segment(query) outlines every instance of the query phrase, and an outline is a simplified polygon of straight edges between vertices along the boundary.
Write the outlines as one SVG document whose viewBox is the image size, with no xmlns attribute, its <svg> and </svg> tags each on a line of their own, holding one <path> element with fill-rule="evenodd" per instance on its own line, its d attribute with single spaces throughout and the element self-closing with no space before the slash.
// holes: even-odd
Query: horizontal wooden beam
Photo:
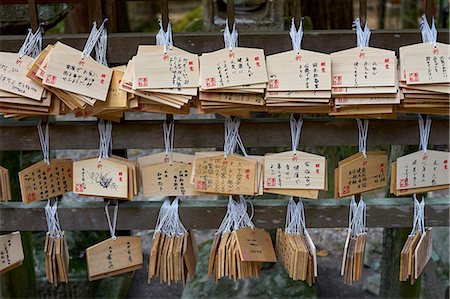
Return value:
<svg viewBox="0 0 450 299">
<path fill-rule="evenodd" d="M 58 211 L 62 229 L 69 231 L 74 230 L 80 231 L 101 230 L 109 230 L 104 210 L 105 202 L 83 202 L 63 201 L 58 204 Z M 366 199 L 367 209 L 367 227 L 411 227 L 413 215 L 413 198 L 381 198 L 379 199 Z M 8 203 L 0 203 L 0 231 L 47 231 L 44 211 L 45 201 L 26 205 L 20 202 L 10 202 Z M 192 200 L 188 199 L 181 202 L 179 210 L 181 219 L 185 227 L 196 229 L 217 229 L 226 211 L 227 200 Z M 348 218 L 349 200 L 322 199 L 324 200 L 304 200 L 307 227 L 321 228 L 348 227 Z M 119 206 L 117 230 L 144 230 L 154 228 L 160 207 L 162 203 L 158 201 L 132 201 L 130 202 L 121 202 Z M 282 199 L 274 200 L 258 199 L 260 200 L 250 200 L 254 207 L 254 215 L 253 222 L 257 227 L 266 228 L 278 228 L 284 226 L 286 213 L 287 200 Z M 439 199 L 426 199 L 425 222 L 426 226 L 450 226 L 450 201 L 448 197 Z"/>
<path fill-rule="evenodd" d="M 302 43 L 302 48 L 309 50 L 330 53 L 356 46 L 356 34 L 351 30 L 316 30 L 314 31 L 306 31 Z M 108 35 L 108 62 L 113 65 L 123 64 L 136 54 L 138 45 L 155 44 L 155 34 L 143 33 L 114 33 Z M 263 48 L 268 55 L 292 49 L 291 40 L 287 31 L 281 32 L 239 32 L 239 47 L 250 47 Z M 217 50 L 224 47 L 222 34 L 218 32 L 211 33 L 203 32 L 183 33 L 174 34 L 174 45 L 191 52 L 200 54 Z M 397 51 L 402 46 L 421 42 L 420 30 L 373 30 L 369 46 L 389 49 Z M 87 34 L 66 34 L 64 35 L 52 35 L 44 36 L 44 45 L 58 41 L 65 43 L 81 50 L 86 42 Z M 0 51 L 17 52 L 24 40 L 25 35 L 1 35 L 0 40 Z M 449 30 L 439 30 L 437 41 L 449 43 Z"/>
<path fill-rule="evenodd" d="M 355 120 L 326 118 L 305 118 L 302 130 L 300 146 L 354 146 L 358 144 L 358 130 Z M 291 147 L 289 123 L 286 118 L 267 118 L 263 119 L 243 119 L 239 130 L 245 146 L 250 148 L 285 147 Z M 175 127 L 175 148 L 222 148 L 224 140 L 223 133 L 223 119 L 203 119 L 201 120 L 176 120 Z M 113 124 L 113 149 L 130 149 L 163 148 L 163 138 L 162 121 L 129 121 Z M 99 138 L 97 123 L 93 121 L 71 121 L 63 122 L 57 121 L 50 123 L 50 146 L 51 150 L 62 149 L 93 149 L 98 148 Z M 370 120 L 368 139 L 369 148 L 373 146 L 406 145 L 414 145 L 419 144 L 419 132 L 416 118 L 410 118 L 403 120 Z M 36 126 L 38 122 L 28 121 L 8 121 L 0 121 L 0 151 L 7 150 L 40 150 L 40 146 Z M 433 119 L 429 145 L 448 145 L 449 127 L 448 117 Z"/>
</svg>

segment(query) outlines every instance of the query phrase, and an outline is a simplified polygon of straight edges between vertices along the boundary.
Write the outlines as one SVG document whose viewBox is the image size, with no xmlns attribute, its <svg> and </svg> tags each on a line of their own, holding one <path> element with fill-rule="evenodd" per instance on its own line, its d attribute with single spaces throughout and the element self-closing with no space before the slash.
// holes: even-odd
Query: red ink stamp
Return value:
<svg viewBox="0 0 450 299">
<path fill-rule="evenodd" d="M 148 77 L 141 77 L 139 78 L 138 79 L 138 86 L 141 87 L 147 87 L 148 85 Z"/>
<path fill-rule="evenodd" d="M 76 184 L 76 189 L 75 187 L 76 192 L 82 192 L 84 191 L 84 187 L 83 184 Z"/>
<path fill-rule="evenodd" d="M 206 81 L 206 86 L 208 87 L 212 87 L 216 86 L 216 81 L 215 77 L 209 77 L 211 78 L 207 78 Z"/>
<path fill-rule="evenodd" d="M 419 73 L 417 72 L 413 73 L 411 73 L 409 74 L 409 78 L 410 82 L 418 82 L 419 80 Z"/>
<path fill-rule="evenodd" d="M 36 193 L 34 192 L 29 194 L 28 194 L 27 198 L 28 202 L 36 201 Z"/>
<path fill-rule="evenodd" d="M 342 75 L 335 75 L 337 76 L 333 76 L 333 85 L 342 85 Z"/>
<path fill-rule="evenodd" d="M 404 179 L 400 179 L 400 186 L 401 188 L 405 188 L 408 187 L 409 183 L 408 185 L 408 179 L 406 178 Z"/>
<path fill-rule="evenodd" d="M 269 87 L 270 88 L 279 88 L 279 79 L 271 79 L 268 81 Z"/>
<path fill-rule="evenodd" d="M 343 195 L 350 193 L 350 187 L 351 186 L 347 185 L 343 187 Z"/>
<path fill-rule="evenodd" d="M 268 178 L 267 177 L 266 182 L 267 187 L 274 187 L 276 184 L 276 179 L 274 178 Z"/>
<path fill-rule="evenodd" d="M 53 75 L 48 74 L 46 79 L 46 83 L 49 84 L 55 84 L 57 77 Z"/>
<path fill-rule="evenodd" d="M 197 189 L 200 190 L 206 190 L 206 182 L 204 181 L 198 181 L 197 184 Z"/>
</svg>

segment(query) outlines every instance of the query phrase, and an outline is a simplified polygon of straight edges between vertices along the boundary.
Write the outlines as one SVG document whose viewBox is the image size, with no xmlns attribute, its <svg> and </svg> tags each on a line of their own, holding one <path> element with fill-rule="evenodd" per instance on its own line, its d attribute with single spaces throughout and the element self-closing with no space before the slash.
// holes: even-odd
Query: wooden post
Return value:
<svg viewBox="0 0 450 299">
<path fill-rule="evenodd" d="M 383 247 L 381 271 L 380 298 L 420 298 L 421 277 L 418 278 L 414 285 L 411 285 L 409 281 L 403 282 L 399 282 L 400 264 L 400 254 L 404 244 L 410 232 L 410 228 L 384 228 L 383 233 Z M 405 154 L 405 146 L 391 146 L 389 161 L 389 164 L 397 160 L 397 158 Z M 386 197 L 390 197 L 389 186 L 389 182 L 386 191 Z M 390 181 L 391 173 L 389 168 L 388 182 Z M 411 224 L 412 226 L 413 216 L 411 213 Z"/>
<path fill-rule="evenodd" d="M 233 24 L 235 23 L 234 8 L 234 0 L 227 0 L 227 14 L 229 30 L 232 31 L 233 29 Z"/>
<path fill-rule="evenodd" d="M 367 20 L 367 0 L 360 0 L 359 3 L 359 16 L 362 29 L 363 28 L 364 28 L 365 23 Z"/>
<path fill-rule="evenodd" d="M 39 26 L 38 8 L 37 5 L 36 0 L 28 0 L 28 11 L 30 19 L 30 24 L 33 31 L 33 32 L 37 30 Z"/>
</svg>

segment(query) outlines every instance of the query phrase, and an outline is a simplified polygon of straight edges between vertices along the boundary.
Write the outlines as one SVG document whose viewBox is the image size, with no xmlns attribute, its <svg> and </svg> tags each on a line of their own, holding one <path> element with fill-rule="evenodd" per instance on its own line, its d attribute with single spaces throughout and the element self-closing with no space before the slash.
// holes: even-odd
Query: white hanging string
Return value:
<svg viewBox="0 0 450 299">
<path fill-rule="evenodd" d="M 109 19 L 105 18 L 100 27 L 97 30 L 97 23 L 93 21 L 93 25 L 92 28 L 85 45 L 81 55 L 81 59 L 85 59 L 85 56 L 90 56 L 98 40 L 102 33 L 105 26 L 105 24 L 108 20 Z"/>
<path fill-rule="evenodd" d="M 291 137 L 292 151 L 296 154 L 300 141 L 300 137 L 303 123 L 303 118 L 302 120 L 301 115 L 298 120 L 295 119 L 294 114 L 290 114 L 290 125 Z"/>
<path fill-rule="evenodd" d="M 291 39 L 293 49 L 298 55 L 301 49 L 301 44 L 303 36 L 303 22 L 301 19 L 300 23 L 299 28 L 297 31 L 295 23 L 294 18 L 292 18 L 291 23 L 290 32 L 289 32 Z"/>
<path fill-rule="evenodd" d="M 52 237 L 56 237 L 60 236 L 61 229 L 60 226 L 59 219 L 57 211 L 58 206 L 58 202 L 57 198 L 53 205 L 51 205 L 50 200 L 51 199 L 49 199 L 44 209 L 45 213 L 48 230 L 47 233 Z"/>
<path fill-rule="evenodd" d="M 161 232 L 162 227 L 166 219 L 169 207 L 170 207 L 170 201 L 169 199 L 165 199 L 161 207 L 158 215 L 157 222 L 155 228 L 155 233 L 157 232 Z"/>
<path fill-rule="evenodd" d="M 416 194 L 413 195 L 414 205 L 414 210 L 413 227 L 410 236 L 414 236 L 418 233 L 425 233 L 424 215 L 425 205 L 425 201 L 423 195 L 421 202 L 418 201 L 417 196 Z"/>
<path fill-rule="evenodd" d="M 236 29 L 236 23 L 233 23 L 233 27 L 232 31 L 230 31 L 228 23 L 228 19 L 227 18 L 225 22 L 226 24 L 225 29 L 223 34 L 224 40 L 225 48 L 229 48 L 230 51 L 232 51 L 234 47 L 237 47 L 238 45 L 238 33 Z"/>
<path fill-rule="evenodd" d="M 367 156 L 367 140 L 368 130 L 369 120 L 366 119 L 362 122 L 359 118 L 355 119 L 357 120 L 359 135 L 359 152 L 361 152 L 365 159 Z"/>
<path fill-rule="evenodd" d="M 418 114 L 419 131 L 420 137 L 420 142 L 419 149 L 421 149 L 425 155 L 427 151 L 428 144 L 431 128 L 431 119 L 428 114 L 425 121 L 425 124 L 424 121 L 421 115 L 422 114 Z"/>
<path fill-rule="evenodd" d="M 118 209 L 118 202 L 115 203 L 113 214 L 113 220 L 111 221 L 109 212 L 108 208 L 110 204 L 110 202 L 109 200 L 105 206 L 105 212 L 109 228 L 111 237 L 114 241 L 116 239 L 116 235 L 115 234 L 117 221 Z"/>
<path fill-rule="evenodd" d="M 421 20 L 421 31 L 422 39 L 423 43 L 430 43 L 436 46 L 437 40 L 437 30 L 436 30 L 434 17 L 432 17 L 432 24 L 430 28 L 430 26 L 427 19 L 425 14 L 423 14 Z"/>
<path fill-rule="evenodd" d="M 176 236 L 185 235 L 187 232 L 179 217 L 179 199 L 177 196 L 171 204 L 169 199 L 165 200 L 160 210 L 158 217 L 157 223 L 155 229 L 155 233 L 160 232 L 167 235 Z"/>
<path fill-rule="evenodd" d="M 167 27 L 167 31 L 164 31 L 163 26 L 162 20 L 160 18 L 159 20 L 159 24 L 160 28 L 156 36 L 156 44 L 164 46 L 164 53 L 168 53 L 167 52 L 168 47 L 171 51 L 172 50 L 173 44 L 172 30 L 170 20 L 168 23 Z"/>
<path fill-rule="evenodd" d="M 99 161 L 102 159 L 108 159 L 109 157 L 109 153 L 112 148 L 112 122 L 107 120 L 106 125 L 103 119 L 101 119 L 100 121 L 99 119 L 98 127 L 100 139 L 99 146 Z"/>
<path fill-rule="evenodd" d="M 357 41 L 357 46 L 361 48 L 362 51 L 365 47 L 369 47 L 369 43 L 371 32 L 369 28 L 368 29 L 368 25 L 367 21 L 365 22 L 364 31 L 361 26 L 360 19 L 356 18 L 353 23 L 353 27 L 356 29 Z"/>
<path fill-rule="evenodd" d="M 163 134 L 165 149 L 165 154 L 166 156 L 169 160 L 170 165 L 172 165 L 173 161 L 173 157 L 174 137 L 174 121 L 171 121 L 169 125 L 168 126 L 166 121 L 164 121 L 163 126 Z"/>
<path fill-rule="evenodd" d="M 48 165 L 50 165 L 49 150 L 49 123 L 47 122 L 45 126 L 45 136 L 43 132 L 41 122 L 40 120 L 37 126 L 39 138 L 44 162 Z"/>
<path fill-rule="evenodd" d="M 234 121 L 231 117 L 227 117 L 225 121 L 224 142 L 224 156 L 226 157 L 231 154 L 235 152 L 236 147 L 239 133 L 240 119 L 235 117 Z"/>
<path fill-rule="evenodd" d="M 223 234 L 226 232 L 231 232 L 240 228 L 245 227 L 254 227 L 252 220 L 254 214 L 254 210 L 253 206 L 251 202 L 247 202 L 241 194 L 236 202 L 230 194 L 228 201 L 227 207 L 227 211 L 216 233 L 217 234 Z M 251 210 L 250 216 L 247 212 L 249 205 Z"/>
<path fill-rule="evenodd" d="M 106 66 L 108 65 L 107 62 L 107 43 L 108 39 L 107 28 L 103 27 L 100 32 L 100 35 L 97 42 L 95 44 L 95 49 L 96 61 Z"/>
<path fill-rule="evenodd" d="M 34 34 L 31 29 L 28 29 L 28 32 L 24 42 L 18 52 L 20 58 L 21 58 L 25 55 L 29 56 L 34 58 L 39 55 L 42 49 L 42 40 L 43 28 L 39 27 Z"/>
<path fill-rule="evenodd" d="M 307 233 L 305 217 L 304 206 L 302 201 L 300 197 L 299 200 L 296 204 L 292 196 L 288 204 L 285 229 L 286 233 L 291 234 L 303 234 Z"/>
</svg>

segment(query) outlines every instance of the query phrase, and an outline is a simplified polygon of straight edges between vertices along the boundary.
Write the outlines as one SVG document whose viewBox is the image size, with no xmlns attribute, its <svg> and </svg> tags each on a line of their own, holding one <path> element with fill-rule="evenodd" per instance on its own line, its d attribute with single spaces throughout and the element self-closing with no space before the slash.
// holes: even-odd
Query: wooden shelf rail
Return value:
<svg viewBox="0 0 450 299">
<path fill-rule="evenodd" d="M 320 118 L 306 118 L 302 129 L 301 146 L 358 146 L 356 121 L 352 119 Z M 163 141 L 162 120 L 140 121 L 130 121 L 113 124 L 113 149 L 129 149 L 164 148 Z M 259 119 L 243 119 L 240 129 L 240 133 L 246 147 L 251 148 L 290 147 L 289 124 L 288 119 L 261 118 Z M 175 139 L 175 148 L 223 148 L 223 119 L 202 119 L 200 120 L 176 120 Z M 50 149 L 98 149 L 99 139 L 97 124 L 95 121 L 56 121 L 50 123 Z M 370 120 L 368 139 L 369 148 L 373 146 L 408 145 L 419 145 L 419 134 L 417 119 L 413 118 L 401 120 Z M 36 127 L 37 121 L 1 121 L 0 126 L 0 151 L 11 150 L 41 150 Z M 449 127 L 449 118 L 433 118 L 431 134 L 429 144 L 434 145 L 448 145 Z"/>
<path fill-rule="evenodd" d="M 85 202 L 61 201 L 58 205 L 58 211 L 62 229 L 69 231 L 74 230 L 79 231 L 108 230 L 104 209 L 104 201 Z M 378 199 L 366 199 L 367 209 L 367 227 L 411 227 L 413 215 L 413 198 L 380 198 Z M 0 203 L 0 231 L 47 231 L 44 209 L 46 202 L 40 202 L 27 205 L 20 202 L 11 202 L 7 203 Z M 226 211 L 227 200 L 202 200 L 186 199 L 181 202 L 179 210 L 181 219 L 186 228 L 199 229 L 217 229 Z M 320 200 L 304 200 L 307 226 L 311 228 L 324 228 L 347 227 L 348 219 L 349 199 L 322 199 Z M 153 229 L 162 203 L 161 201 L 132 201 L 119 203 L 117 230 L 142 230 Z M 288 199 L 257 199 L 249 201 L 254 205 L 254 223 L 257 227 L 266 228 L 279 228 L 284 226 Z M 450 198 L 431 198 L 426 200 L 425 221 L 426 226 L 450 226 Z"/>
</svg>

